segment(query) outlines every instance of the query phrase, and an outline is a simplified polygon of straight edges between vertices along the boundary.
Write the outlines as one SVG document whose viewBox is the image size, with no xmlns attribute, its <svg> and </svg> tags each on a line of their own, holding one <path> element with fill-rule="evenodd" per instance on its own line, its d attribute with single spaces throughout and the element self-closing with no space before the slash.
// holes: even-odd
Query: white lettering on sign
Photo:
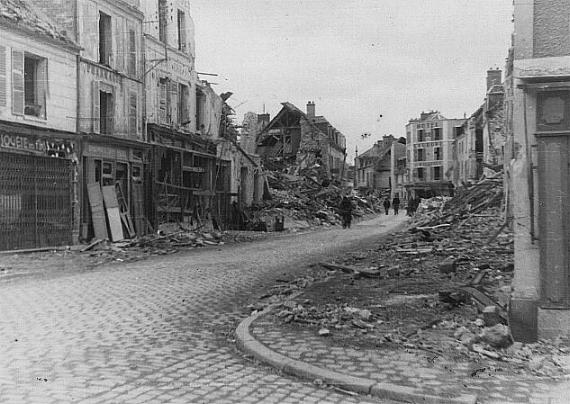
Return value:
<svg viewBox="0 0 570 404">
<path fill-rule="evenodd" d="M 44 152 L 47 148 L 46 141 L 42 140 L 37 140 L 33 141 L 24 136 L 20 136 L 7 134 L 0 134 L 0 147 L 5 148 L 22 149 L 26 150 L 39 151 Z"/>
</svg>

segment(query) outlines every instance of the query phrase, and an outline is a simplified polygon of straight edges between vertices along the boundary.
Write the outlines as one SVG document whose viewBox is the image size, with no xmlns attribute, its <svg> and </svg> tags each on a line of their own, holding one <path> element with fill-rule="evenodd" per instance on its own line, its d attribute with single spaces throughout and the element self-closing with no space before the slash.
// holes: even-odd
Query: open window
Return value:
<svg viewBox="0 0 570 404">
<path fill-rule="evenodd" d="M 179 88 L 178 95 L 179 96 L 178 103 L 178 120 L 179 124 L 183 127 L 187 125 L 191 122 L 189 114 L 189 107 L 188 103 L 189 99 L 189 87 L 183 84 L 179 84 Z"/>
<path fill-rule="evenodd" d="M 158 0 L 159 27 L 159 40 L 164 43 L 168 42 L 167 41 L 167 15 L 168 9 L 167 0 Z"/>
<path fill-rule="evenodd" d="M 187 51 L 186 30 L 186 17 L 184 12 L 178 9 L 177 17 L 177 21 L 178 43 L 178 50 L 185 52 Z"/>
<path fill-rule="evenodd" d="M 100 11 L 99 16 L 99 63 L 104 65 L 111 66 L 112 48 L 112 21 L 110 16 Z"/>
<path fill-rule="evenodd" d="M 442 138 L 442 128 L 434 128 L 432 129 L 433 139 L 431 140 L 441 140 Z"/>
<path fill-rule="evenodd" d="M 99 115 L 100 127 L 100 134 L 113 134 L 114 106 L 113 93 L 101 90 L 99 92 L 100 117 Z"/>
<path fill-rule="evenodd" d="M 48 81 L 47 76 L 47 59 L 26 53 L 24 56 L 24 114 L 30 116 L 46 119 L 46 105 L 47 85 Z"/>
</svg>

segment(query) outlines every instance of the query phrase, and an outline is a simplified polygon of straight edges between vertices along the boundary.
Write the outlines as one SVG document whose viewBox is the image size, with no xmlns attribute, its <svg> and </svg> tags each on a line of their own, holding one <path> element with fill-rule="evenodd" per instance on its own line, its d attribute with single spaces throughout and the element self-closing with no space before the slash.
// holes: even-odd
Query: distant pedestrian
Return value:
<svg viewBox="0 0 570 404">
<path fill-rule="evenodd" d="M 385 214 L 387 215 L 389 214 L 390 202 L 389 198 L 387 197 L 384 199 L 383 206 L 385 210 Z"/>
<path fill-rule="evenodd" d="M 394 214 L 397 215 L 398 215 L 400 203 L 400 200 L 398 196 L 397 195 L 393 198 L 392 205 L 394 210 Z"/>
<path fill-rule="evenodd" d="M 342 222 L 343 228 L 350 228 L 351 224 L 353 207 L 352 203 L 348 197 L 344 196 L 340 204 L 339 208 L 341 217 L 342 217 Z"/>
<path fill-rule="evenodd" d="M 407 216 L 411 217 L 413 214 L 413 198 L 412 200 L 411 198 L 407 200 L 406 205 L 406 212 Z"/>
</svg>

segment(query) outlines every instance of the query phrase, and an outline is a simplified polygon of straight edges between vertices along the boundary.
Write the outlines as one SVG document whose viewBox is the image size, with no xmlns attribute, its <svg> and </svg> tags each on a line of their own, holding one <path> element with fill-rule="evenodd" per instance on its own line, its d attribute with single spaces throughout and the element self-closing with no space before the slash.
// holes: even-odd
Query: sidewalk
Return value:
<svg viewBox="0 0 570 404">
<path fill-rule="evenodd" d="M 570 380 L 566 377 L 555 380 L 537 377 L 523 378 L 515 374 L 501 374 L 488 367 L 480 367 L 477 363 L 450 361 L 424 351 L 405 348 L 400 350 L 358 349 L 334 345 L 332 340 L 305 329 L 292 329 L 276 322 L 269 313 L 263 313 L 246 320 L 238 330 L 238 343 L 250 354 L 262 361 L 298 376 L 321 381 L 326 373 L 316 371 L 312 366 L 341 374 L 327 381 L 358 392 L 371 393 L 375 396 L 411 402 L 464 403 L 567 403 L 570 392 Z M 292 367 L 288 360 L 301 361 Z M 368 381 L 373 387 L 360 387 Z M 354 377 L 364 379 L 360 381 Z"/>
</svg>

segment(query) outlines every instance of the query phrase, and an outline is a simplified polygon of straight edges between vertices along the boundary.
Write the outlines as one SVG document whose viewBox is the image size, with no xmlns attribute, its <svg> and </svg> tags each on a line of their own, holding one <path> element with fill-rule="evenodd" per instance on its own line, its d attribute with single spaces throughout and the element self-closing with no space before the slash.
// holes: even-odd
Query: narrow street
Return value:
<svg viewBox="0 0 570 404">
<path fill-rule="evenodd" d="M 334 403 L 379 402 L 363 397 L 353 397 L 279 374 L 244 357 L 232 343 L 232 334 L 238 322 L 247 316 L 245 306 L 278 278 L 291 278 L 302 273 L 307 265 L 357 247 L 376 245 L 381 235 L 389 233 L 405 221 L 405 216 L 390 215 L 355 224 L 351 230 L 334 229 L 295 235 L 278 235 L 262 241 L 180 253 L 128 264 L 115 264 L 88 271 L 73 270 L 50 276 L 30 276 L 0 281 L 0 403 L 53 403 L 78 402 L 101 403 L 119 402 L 220 403 Z"/>
</svg>

